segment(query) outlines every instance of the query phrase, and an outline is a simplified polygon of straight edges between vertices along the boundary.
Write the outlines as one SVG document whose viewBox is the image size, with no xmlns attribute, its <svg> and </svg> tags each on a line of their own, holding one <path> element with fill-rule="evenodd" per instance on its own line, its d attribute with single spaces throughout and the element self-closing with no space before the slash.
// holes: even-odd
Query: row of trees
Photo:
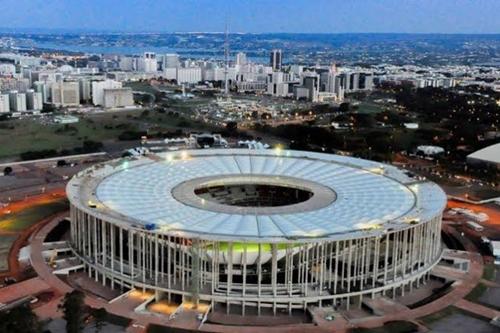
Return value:
<svg viewBox="0 0 500 333">
<path fill-rule="evenodd" d="M 102 142 L 98 142 L 90 140 L 85 140 L 80 147 L 76 147 L 70 150 L 66 149 L 60 150 L 51 149 L 47 149 L 35 151 L 27 151 L 20 154 L 21 160 L 31 160 L 38 159 L 49 158 L 74 154 L 84 154 L 97 152 L 101 150 L 103 146 Z"/>
</svg>

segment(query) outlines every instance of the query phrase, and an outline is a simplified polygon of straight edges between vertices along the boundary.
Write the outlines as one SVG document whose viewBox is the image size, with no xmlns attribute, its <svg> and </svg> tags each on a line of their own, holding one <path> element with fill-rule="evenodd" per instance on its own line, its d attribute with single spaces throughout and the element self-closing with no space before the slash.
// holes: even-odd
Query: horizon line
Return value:
<svg viewBox="0 0 500 333">
<path fill-rule="evenodd" d="M 76 28 L 33 28 L 29 27 L 25 28 L 0 27 L 0 33 L 44 33 L 48 34 L 55 33 L 77 33 L 100 34 L 225 34 L 225 31 L 155 31 L 139 30 L 135 31 L 129 30 L 116 30 Z M 308 34 L 323 35 L 338 35 L 361 34 L 381 35 L 388 34 L 411 35 L 500 35 L 500 32 L 297 32 L 287 31 L 247 32 L 234 31 L 236 32 L 228 32 L 228 34 L 239 35 L 254 35 L 277 34 L 291 34 L 304 35 Z"/>
</svg>

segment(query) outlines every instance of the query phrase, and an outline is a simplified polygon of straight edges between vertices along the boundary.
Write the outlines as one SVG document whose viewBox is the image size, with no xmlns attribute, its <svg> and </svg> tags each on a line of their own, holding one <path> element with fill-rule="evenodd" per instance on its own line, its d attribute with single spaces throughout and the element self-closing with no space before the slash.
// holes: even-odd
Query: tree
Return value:
<svg viewBox="0 0 500 333">
<path fill-rule="evenodd" d="M 4 175 L 10 175 L 13 171 L 12 167 L 8 166 L 6 166 L 3 171 Z"/>
<path fill-rule="evenodd" d="M 83 152 L 88 153 L 99 151 L 103 146 L 102 142 L 98 142 L 90 140 L 85 140 L 82 145 L 82 148 Z"/>
<path fill-rule="evenodd" d="M 350 104 L 348 102 L 344 102 L 340 104 L 339 108 L 339 112 L 346 113 L 344 112 L 349 112 L 350 108 Z"/>
<path fill-rule="evenodd" d="M 37 316 L 28 305 L 24 304 L 7 311 L 0 312 L 0 332 L 30 333 L 38 333 L 42 331 L 42 325 Z"/>
<path fill-rule="evenodd" d="M 84 293 L 78 290 L 74 290 L 66 294 L 62 303 L 58 307 L 63 313 L 63 317 L 66 321 L 66 329 L 67 333 L 79 333 L 83 331 L 84 325 L 84 317 L 85 313 L 84 308 Z"/>
<path fill-rule="evenodd" d="M 92 314 L 94 318 L 94 325 L 95 333 L 99 333 L 102 329 L 104 326 L 108 313 L 105 308 L 100 308 L 92 311 Z"/>
<path fill-rule="evenodd" d="M 227 131 L 232 133 L 237 131 L 238 124 L 236 124 L 238 123 L 234 121 L 230 121 L 226 123 L 226 127 Z"/>
</svg>

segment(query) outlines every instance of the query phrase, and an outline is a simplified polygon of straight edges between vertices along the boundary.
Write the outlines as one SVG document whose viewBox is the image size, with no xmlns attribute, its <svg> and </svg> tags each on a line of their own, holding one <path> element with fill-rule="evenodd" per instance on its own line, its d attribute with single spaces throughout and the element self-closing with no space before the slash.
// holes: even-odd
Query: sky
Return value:
<svg viewBox="0 0 500 333">
<path fill-rule="evenodd" d="M 219 32 L 224 30 L 226 18 L 231 32 L 263 33 L 269 32 L 320 33 L 357 33 L 362 32 L 383 33 L 387 32 L 408 33 L 500 33 L 500 0 L 0 0 L 0 28 L 17 29 L 38 29 L 141 32 Z"/>
</svg>

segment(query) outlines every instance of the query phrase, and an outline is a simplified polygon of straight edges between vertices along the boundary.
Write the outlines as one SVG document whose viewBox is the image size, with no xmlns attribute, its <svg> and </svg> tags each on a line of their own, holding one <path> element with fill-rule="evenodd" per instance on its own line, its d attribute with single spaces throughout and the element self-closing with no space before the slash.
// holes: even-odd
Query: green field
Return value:
<svg viewBox="0 0 500 333">
<path fill-rule="evenodd" d="M 10 249 L 18 237 L 19 233 L 45 218 L 68 209 L 68 203 L 66 199 L 61 199 L 56 201 L 44 204 L 39 204 L 19 212 L 5 215 L 0 218 L 0 272 L 8 270 L 8 257 Z"/>
<path fill-rule="evenodd" d="M 45 204 L 37 205 L 23 210 L 19 212 L 6 215 L 0 218 L 0 232 L 20 232 L 41 220 L 49 216 L 68 209 L 68 203 L 66 199 L 62 199 L 57 201 Z"/>
<path fill-rule="evenodd" d="M 120 131 L 116 130 L 105 130 L 102 124 L 92 124 L 91 122 L 84 120 L 78 123 L 68 125 L 69 130 L 65 130 L 65 125 L 53 124 L 43 124 L 35 119 L 24 119 L 22 120 L 11 120 L 0 123 L 0 142 L 8 142 L 10 144 L 0 145 L 0 157 L 14 156 L 27 151 L 35 151 L 47 149 L 53 149 L 57 150 L 70 149 L 81 146 L 84 140 L 100 141 L 116 137 Z M 10 139 L 15 136 L 15 140 Z"/>
<path fill-rule="evenodd" d="M 496 273 L 496 265 L 494 264 L 485 264 L 483 270 L 483 279 L 491 281 L 495 281 Z"/>
<path fill-rule="evenodd" d="M 122 86 L 132 88 L 133 91 L 138 91 L 153 94 L 153 95 L 158 92 L 158 90 L 154 88 L 147 82 L 127 82 Z"/>
<path fill-rule="evenodd" d="M 133 110 L 131 111 L 124 111 L 92 114 L 81 117 L 78 123 L 65 125 L 51 123 L 44 119 L 43 124 L 40 119 L 21 119 L 4 121 L 0 122 L 0 142 L 9 143 L 0 145 L 0 158 L 16 156 L 27 151 L 38 151 L 48 149 L 61 150 L 65 149 L 70 150 L 81 146 L 84 141 L 89 140 L 99 142 L 117 140 L 118 136 L 125 131 L 163 131 L 181 128 L 186 129 L 190 128 L 194 130 L 211 130 L 206 125 L 166 113 L 161 113 L 150 111 L 145 113 L 141 110 Z"/>
<path fill-rule="evenodd" d="M 440 320 L 455 313 L 460 312 L 460 310 L 452 306 L 450 306 L 440 311 L 418 319 L 421 321 L 426 325 L 427 325 Z"/>
<path fill-rule="evenodd" d="M 453 306 L 449 306 L 447 307 L 442 310 L 426 316 L 419 318 L 418 320 L 424 324 L 425 326 L 429 326 L 431 324 L 441 320 L 449 316 L 456 314 L 460 314 L 471 317 L 483 320 L 485 320 L 486 319 L 482 317 Z"/>
<path fill-rule="evenodd" d="M 383 111 L 383 108 L 377 104 L 369 102 L 362 102 L 358 105 L 357 112 L 362 113 L 372 114 L 379 113 Z"/>
</svg>

